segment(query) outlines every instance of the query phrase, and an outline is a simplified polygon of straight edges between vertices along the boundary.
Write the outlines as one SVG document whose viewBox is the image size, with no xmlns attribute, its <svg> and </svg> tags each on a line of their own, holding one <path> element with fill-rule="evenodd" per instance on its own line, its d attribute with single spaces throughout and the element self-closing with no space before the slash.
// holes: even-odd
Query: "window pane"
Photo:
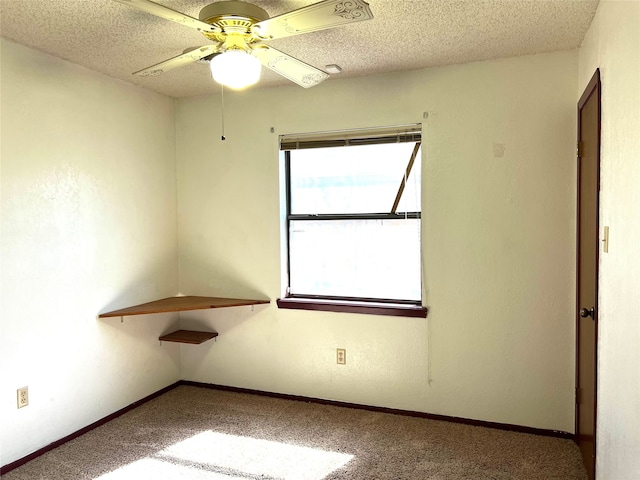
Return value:
<svg viewBox="0 0 640 480">
<path fill-rule="evenodd" d="M 373 213 L 387 213 L 391 210 L 415 145 L 414 143 L 396 143 L 390 144 L 293 150 L 290 153 L 291 197 L 291 214 Z M 397 211 L 420 212 L 420 153 L 418 153 Z"/>
<path fill-rule="evenodd" d="M 290 288 L 292 294 L 360 297 L 405 300 L 421 300 L 420 219 L 399 219 L 395 220 L 338 220 L 290 221 Z"/>
</svg>

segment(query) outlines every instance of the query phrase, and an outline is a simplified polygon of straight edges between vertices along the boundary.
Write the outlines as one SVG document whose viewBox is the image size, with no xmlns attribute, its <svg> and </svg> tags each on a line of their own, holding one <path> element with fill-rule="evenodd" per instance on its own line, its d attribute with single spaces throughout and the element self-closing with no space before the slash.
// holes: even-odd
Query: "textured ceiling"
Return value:
<svg viewBox="0 0 640 480">
<path fill-rule="evenodd" d="M 598 0 L 368 0 L 374 16 L 373 20 L 327 30 L 271 41 L 270 45 L 319 68 L 329 64 L 338 64 L 344 69 L 336 78 L 367 75 L 392 71 L 415 69 L 575 48 L 579 46 L 596 10 Z M 218 93 L 220 88 L 211 80 L 207 65 L 195 63 L 154 77 L 133 77 L 131 73 L 182 53 L 184 49 L 208 44 L 208 40 L 195 30 L 159 18 L 110 0 L 0 0 L 0 35 L 5 38 L 172 97 L 182 97 Z M 311 4 L 314 0 L 253 0 L 273 16 Z M 201 8 L 211 2 L 207 0 L 154 0 L 158 3 L 196 18 Z M 262 79 L 256 88 L 290 84 L 287 80 L 263 67 Z"/>
</svg>

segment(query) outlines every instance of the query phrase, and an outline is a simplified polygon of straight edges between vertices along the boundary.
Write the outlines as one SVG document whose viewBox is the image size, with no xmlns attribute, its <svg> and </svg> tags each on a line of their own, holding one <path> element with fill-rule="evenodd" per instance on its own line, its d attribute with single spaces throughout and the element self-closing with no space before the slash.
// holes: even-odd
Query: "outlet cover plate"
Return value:
<svg viewBox="0 0 640 480">
<path fill-rule="evenodd" d="M 346 349 L 340 348 L 339 347 L 336 351 L 337 360 L 337 364 L 344 365 L 346 364 Z"/>
<path fill-rule="evenodd" d="M 19 388 L 17 391 L 17 408 L 22 408 L 28 406 L 28 388 L 26 385 L 25 387 Z"/>
</svg>

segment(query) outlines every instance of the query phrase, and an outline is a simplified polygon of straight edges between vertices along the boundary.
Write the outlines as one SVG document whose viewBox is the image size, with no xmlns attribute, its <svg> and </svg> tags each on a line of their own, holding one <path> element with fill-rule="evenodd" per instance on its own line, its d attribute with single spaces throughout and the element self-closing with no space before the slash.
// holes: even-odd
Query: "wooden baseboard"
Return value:
<svg viewBox="0 0 640 480">
<path fill-rule="evenodd" d="M 364 405 L 309 397 L 262 391 L 236 387 L 181 380 L 177 384 L 234 392 L 266 396 L 275 398 L 337 406 L 341 407 L 361 409 L 370 411 L 415 417 L 483 427 L 529 434 L 575 440 L 574 434 L 566 432 L 509 424 L 442 415 L 383 407 Z"/>
<path fill-rule="evenodd" d="M 39 449 L 28 455 L 1 467 L 0 468 L 0 476 L 5 474 L 46 453 L 96 428 L 142 405 L 147 402 L 156 398 L 179 386 L 182 382 L 177 382 L 168 386 L 109 415 L 91 424 L 44 447 Z"/>
<path fill-rule="evenodd" d="M 275 398 L 366 410 L 370 411 L 415 417 L 478 426 L 516 432 L 575 440 L 575 436 L 571 433 L 523 426 L 499 423 L 412 411 L 365 405 L 301 396 L 256 390 L 244 388 L 182 380 L 170 385 L 103 418 L 28 455 L 6 465 L 0 467 L 0 475 L 3 475 L 48 452 L 148 402 L 179 386 L 189 386 L 240 393 L 265 396 Z"/>
</svg>

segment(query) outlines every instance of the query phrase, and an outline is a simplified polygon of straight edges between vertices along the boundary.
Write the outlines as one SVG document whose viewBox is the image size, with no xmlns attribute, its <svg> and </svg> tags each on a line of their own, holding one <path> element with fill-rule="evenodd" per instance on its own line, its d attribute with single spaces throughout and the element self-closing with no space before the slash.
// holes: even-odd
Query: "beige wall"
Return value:
<svg viewBox="0 0 640 480">
<path fill-rule="evenodd" d="M 575 118 L 576 52 L 564 52 L 355 79 L 333 80 L 307 91 L 296 86 L 225 94 L 226 141 L 220 141 L 220 96 L 185 99 L 177 101 L 177 137 L 180 286 L 183 293 L 279 298 L 281 290 L 278 134 L 424 122 L 423 175 L 423 243 L 427 320 L 332 313 L 279 310 L 274 306 L 182 314 L 183 326 L 207 326 L 221 332 L 217 343 L 181 347 L 183 377 L 190 380 L 573 432 L 574 344 Z M 336 366 L 335 348 L 347 348 L 348 365 Z M 494 157 L 494 144 L 504 145 L 505 157 Z"/>
<path fill-rule="evenodd" d="M 225 94 L 226 142 L 220 142 L 220 96 L 186 99 L 174 101 L 2 40 L 2 202 L 0 363 L 1 465 L 13 461 L 179 379 L 185 379 L 573 432 L 574 340 L 575 119 L 577 52 L 555 53 L 357 79 L 333 80 L 307 91 L 296 86 Z M 281 295 L 279 158 L 277 134 L 424 122 L 423 182 L 425 303 L 430 309 L 429 319 L 418 319 L 279 310 L 273 305 L 181 314 L 182 327 L 210 327 L 221 333 L 217 341 L 195 346 L 159 345 L 156 337 L 178 321 L 176 314 L 96 321 L 98 312 L 175 294 L 179 285 L 182 293 L 277 298 Z M 15 389 L 30 386 L 31 404 L 27 409 L 15 409 Z M 335 365 L 335 348 L 347 348 L 348 365 Z M 504 145 L 505 157 L 494 157 L 494 144 Z M 10 432 L 25 431 L 17 442 Z"/>
<path fill-rule="evenodd" d="M 160 346 L 157 337 L 178 320 L 175 315 L 158 316 L 151 321 L 136 318 L 96 320 L 97 313 L 177 293 L 177 250 L 174 101 L 1 39 L 1 189 L 0 436 L 0 465 L 5 465 L 71 433 L 179 379 L 179 353 L 177 347 Z M 16 409 L 16 388 L 29 386 L 30 402 L 27 408 Z"/>
<path fill-rule="evenodd" d="M 603 479 L 630 480 L 640 478 L 640 223 L 640 1 L 605 1 L 601 0 L 597 13 L 580 50 L 579 59 L 579 95 L 583 91 L 596 68 L 600 68 L 602 85 L 601 203 L 600 218 L 601 227 L 610 226 L 609 252 L 600 254 L 600 267 L 597 456 L 597 478 Z"/>
</svg>

